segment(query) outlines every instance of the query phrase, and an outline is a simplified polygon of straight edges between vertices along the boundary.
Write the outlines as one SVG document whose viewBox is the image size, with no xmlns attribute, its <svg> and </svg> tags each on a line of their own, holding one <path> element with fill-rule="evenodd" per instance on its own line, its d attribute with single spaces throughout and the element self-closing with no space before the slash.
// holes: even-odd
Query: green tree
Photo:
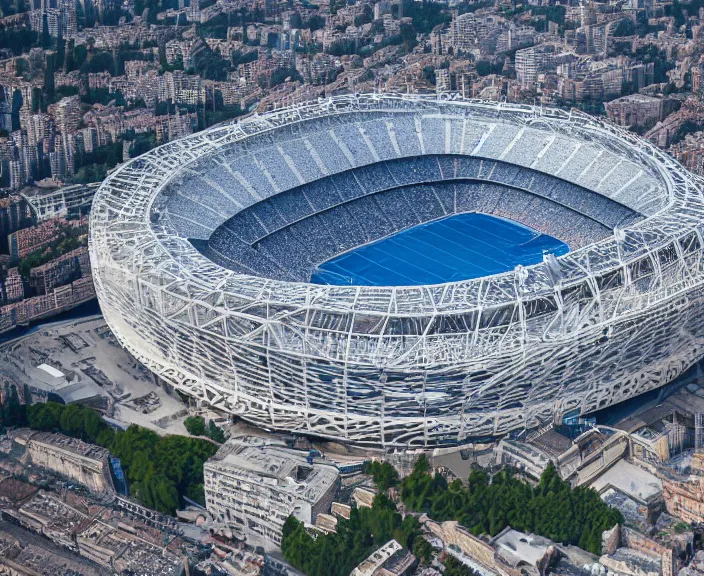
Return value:
<svg viewBox="0 0 704 576">
<path fill-rule="evenodd" d="M 443 562 L 444 567 L 443 576 L 480 576 L 479 573 L 460 561 L 451 554 L 447 554 Z"/>
<path fill-rule="evenodd" d="M 439 475 L 431 476 L 428 459 L 420 457 L 412 473 L 401 482 L 401 498 L 408 509 L 427 513 L 436 521 L 457 520 L 476 535 L 486 534 L 495 535 L 508 526 L 524 532 L 532 532 L 562 543 L 577 545 L 595 554 L 600 554 L 602 532 L 623 520 L 619 512 L 605 504 L 594 490 L 583 487 L 572 489 L 568 483 L 562 480 L 553 466 L 549 465 L 535 488 L 516 478 L 506 469 L 491 477 L 479 468 L 472 471 L 465 486 L 458 480 L 449 484 Z"/>
<path fill-rule="evenodd" d="M 45 102 L 53 102 L 54 98 L 55 85 L 54 81 L 55 71 L 55 64 L 56 54 L 52 52 L 47 52 L 46 57 L 46 62 L 44 78 L 44 94 Z"/>
<path fill-rule="evenodd" d="M 414 516 L 402 518 L 393 502 L 383 494 L 379 494 L 374 500 L 371 508 L 352 509 L 349 520 L 339 519 L 336 533 L 321 535 L 314 539 L 307 533 L 302 523 L 290 516 L 283 527 L 282 553 L 287 561 L 310 576 L 348 576 L 352 569 L 373 551 L 394 538 L 405 547 L 411 550 L 415 549 L 427 556 L 428 551 L 422 541 L 418 521 Z"/>
<path fill-rule="evenodd" d="M 25 383 L 23 387 L 23 393 L 25 404 L 26 408 L 27 407 L 31 406 L 33 402 L 32 400 L 32 396 L 31 391 L 29 385 Z"/>
<path fill-rule="evenodd" d="M 481 60 L 476 63 L 476 71 L 479 76 L 488 76 L 491 72 L 491 64 L 485 60 Z"/>
<path fill-rule="evenodd" d="M 364 473 L 372 476 L 376 485 L 381 491 L 385 491 L 389 488 L 398 484 L 398 474 L 394 467 L 389 462 L 383 462 L 376 461 L 372 462 L 366 462 L 364 468 Z"/>
<path fill-rule="evenodd" d="M 6 401 L 3 412 L 3 421 L 5 426 L 22 426 L 26 424 L 26 411 L 25 406 L 20 403 L 18 393 L 15 385 L 6 382 L 5 386 L 6 390 Z"/>
<path fill-rule="evenodd" d="M 29 427 L 36 430 L 47 431 L 52 431 L 60 429 L 59 422 L 64 406 L 53 402 L 46 402 L 48 403 L 35 404 L 27 408 L 27 417 Z"/>
<path fill-rule="evenodd" d="M 421 563 L 424 565 L 428 565 L 431 563 L 433 555 L 433 547 L 424 537 L 418 537 L 414 539 L 412 551 L 415 556 L 420 559 Z"/>
<path fill-rule="evenodd" d="M 114 440 L 115 436 L 115 429 L 108 427 L 104 427 L 98 434 L 96 438 L 96 444 L 105 448 L 109 448 L 112 444 Z"/>
<path fill-rule="evenodd" d="M 184 425 L 187 431 L 192 435 L 196 436 L 200 436 L 205 435 L 205 421 L 203 417 L 199 416 L 190 416 L 184 420 Z"/>
<path fill-rule="evenodd" d="M 76 404 L 69 404 L 64 409 L 61 414 L 59 421 L 60 426 L 63 433 L 70 436 L 77 437 L 82 439 L 85 435 L 83 424 L 84 421 L 82 408 Z"/>
<path fill-rule="evenodd" d="M 107 448 L 120 460 L 133 495 L 144 504 L 162 512 L 173 514 L 177 508 L 183 504 L 182 497 L 186 496 L 200 503 L 204 504 L 203 477 L 203 464 L 217 452 L 217 446 L 206 440 L 173 435 L 162 437 L 152 431 L 134 425 L 123 431 L 110 428 L 92 408 L 74 404 L 66 405 L 49 402 L 43 404 L 35 404 L 27 407 L 27 423 L 32 429 L 48 431 L 60 431 L 66 434 Z M 8 392 L 8 397 L 12 402 L 12 393 Z"/>
<path fill-rule="evenodd" d="M 81 69 L 81 68 L 86 61 L 88 56 L 87 47 L 83 44 L 74 46 L 72 61 L 73 65 L 70 70 L 66 70 L 68 71 Z"/>
<path fill-rule="evenodd" d="M 211 420 L 209 426 L 207 434 L 209 438 L 216 442 L 220 443 L 224 443 L 226 440 L 225 434 L 223 430 L 215 424 L 215 422 Z"/>
</svg>

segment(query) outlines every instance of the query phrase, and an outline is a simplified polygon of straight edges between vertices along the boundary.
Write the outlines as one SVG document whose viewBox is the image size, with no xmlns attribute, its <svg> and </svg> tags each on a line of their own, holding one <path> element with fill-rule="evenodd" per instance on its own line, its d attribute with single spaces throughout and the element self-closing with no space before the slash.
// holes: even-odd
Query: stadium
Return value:
<svg viewBox="0 0 704 576">
<path fill-rule="evenodd" d="M 700 359 L 703 354 L 702 182 L 661 151 L 633 134 L 578 112 L 448 97 L 369 94 L 340 96 L 250 117 L 171 142 L 123 165 L 106 179 L 97 192 L 91 212 L 90 252 L 96 289 L 104 317 L 121 344 L 164 381 L 187 394 L 266 429 L 293 432 L 368 446 L 419 447 L 459 443 L 535 427 L 602 408 L 666 384 Z"/>
</svg>

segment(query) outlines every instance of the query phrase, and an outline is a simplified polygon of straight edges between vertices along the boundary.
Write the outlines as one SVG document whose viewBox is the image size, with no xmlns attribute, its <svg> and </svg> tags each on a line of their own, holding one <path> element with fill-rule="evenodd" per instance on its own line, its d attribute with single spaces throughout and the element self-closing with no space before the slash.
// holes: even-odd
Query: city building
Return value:
<svg viewBox="0 0 704 576">
<path fill-rule="evenodd" d="M 55 218 L 44 222 L 38 225 L 27 228 L 23 228 L 11 233 L 7 237 L 8 247 L 10 255 L 13 260 L 18 260 L 26 256 L 31 253 L 47 246 L 57 239 L 57 235 L 61 228 L 66 225 L 66 221 L 61 218 Z"/>
<path fill-rule="evenodd" d="M 24 298 L 24 284 L 17 267 L 9 269 L 4 280 L 0 282 L 1 291 L 0 296 L 0 304 L 4 305 L 20 301 Z"/>
<path fill-rule="evenodd" d="M 555 48 L 551 45 L 541 45 L 517 50 L 515 54 L 515 67 L 517 80 L 521 87 L 525 89 L 533 86 L 538 79 L 538 75 L 545 72 L 551 68 L 552 63 L 555 53 Z"/>
<path fill-rule="evenodd" d="M 114 488 L 110 474 L 108 458 L 109 454 L 108 450 L 61 434 L 40 432 L 29 435 L 26 441 L 26 449 L 32 464 L 52 470 L 56 473 L 69 478 L 85 486 L 93 492 L 113 492 Z"/>
<path fill-rule="evenodd" d="M 688 460 L 691 473 L 681 472 L 660 468 L 662 475 L 663 495 L 667 511 L 671 514 L 689 523 L 704 523 L 704 453 L 694 453 Z"/>
<path fill-rule="evenodd" d="M 56 287 L 70 283 L 75 280 L 81 278 L 90 277 L 90 263 L 88 251 L 87 247 L 80 247 L 44 264 L 31 269 L 29 277 L 29 286 L 34 290 L 36 294 L 43 295 L 48 293 Z"/>
<path fill-rule="evenodd" d="M 417 566 L 417 560 L 410 552 L 406 550 L 395 540 L 391 540 L 375 551 L 352 571 L 350 576 L 402 576 L 413 573 L 414 568 Z"/>
<path fill-rule="evenodd" d="M 544 576 L 557 553 L 554 545 L 550 540 L 538 536 L 525 534 L 507 527 L 494 537 L 486 540 L 474 536 L 456 521 L 435 522 L 424 516 L 420 519 L 432 535 L 440 539 L 445 547 L 458 550 L 489 571 L 504 576 L 515 576 L 522 574 L 533 576 Z"/>
<path fill-rule="evenodd" d="M 252 437 L 236 437 L 228 440 L 204 466 L 204 481 L 207 509 L 218 521 L 227 525 L 237 537 L 243 539 L 252 547 L 261 546 L 267 551 L 280 547 L 282 527 L 290 515 L 309 525 L 314 524 L 318 515 L 329 511 L 338 486 L 339 471 L 333 465 L 308 458 L 306 453 L 270 443 L 262 438 Z"/>
<path fill-rule="evenodd" d="M 8 235 L 30 225 L 31 223 L 31 214 L 28 203 L 21 196 L 14 195 L 0 199 L 0 251 L 4 253 L 8 253 Z"/>
<path fill-rule="evenodd" d="M 627 127 L 636 126 L 645 126 L 652 125 L 663 118 L 663 99 L 641 94 L 636 94 L 619 98 L 606 103 L 605 107 L 609 120 L 619 125 Z"/>
</svg>

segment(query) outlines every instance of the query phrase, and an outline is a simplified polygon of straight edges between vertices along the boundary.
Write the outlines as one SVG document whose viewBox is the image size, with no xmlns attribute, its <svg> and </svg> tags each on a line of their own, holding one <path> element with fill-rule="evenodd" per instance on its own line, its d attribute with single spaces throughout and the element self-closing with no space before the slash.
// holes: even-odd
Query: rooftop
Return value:
<svg viewBox="0 0 704 576">
<path fill-rule="evenodd" d="M 317 462 L 308 462 L 306 452 L 294 450 L 282 445 L 271 444 L 267 439 L 250 436 L 231 437 L 206 464 L 206 468 L 212 468 L 222 472 L 250 476 L 254 481 L 277 487 L 279 490 L 293 493 L 310 501 L 317 501 L 337 480 L 339 473 L 334 465 Z"/>
<path fill-rule="evenodd" d="M 38 432 L 29 438 L 29 442 L 41 443 L 57 449 L 68 451 L 80 456 L 96 460 L 102 460 L 108 458 L 109 452 L 107 449 L 94 445 L 86 443 L 80 440 L 57 433 L 43 432 Z"/>
<path fill-rule="evenodd" d="M 63 378 L 66 376 L 61 371 L 48 364 L 44 363 L 36 367 L 40 370 L 44 371 L 52 377 L 57 378 Z"/>
<path fill-rule="evenodd" d="M 572 440 L 563 434 L 552 428 L 530 441 L 530 443 L 546 453 L 550 456 L 557 457 L 567 451 L 572 445 Z"/>
<path fill-rule="evenodd" d="M 624 460 L 620 460 L 592 483 L 591 487 L 601 493 L 611 487 L 617 489 L 638 502 L 647 502 L 659 496 L 662 491 L 662 483 L 656 476 L 645 470 Z"/>
<path fill-rule="evenodd" d="M 388 560 L 403 548 L 397 541 L 392 539 L 381 547 L 375 551 L 352 571 L 351 576 L 370 576 Z"/>
<path fill-rule="evenodd" d="M 549 540 L 538 536 L 526 534 L 513 529 L 509 529 L 494 540 L 494 546 L 498 554 L 511 565 L 516 566 L 523 562 L 527 563 L 534 567 L 545 555 L 551 543 Z"/>
</svg>

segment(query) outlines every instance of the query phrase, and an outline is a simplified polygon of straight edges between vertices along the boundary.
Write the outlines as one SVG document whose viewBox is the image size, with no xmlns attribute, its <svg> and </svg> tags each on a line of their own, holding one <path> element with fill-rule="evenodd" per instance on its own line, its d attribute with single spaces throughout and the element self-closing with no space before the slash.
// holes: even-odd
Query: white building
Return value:
<svg viewBox="0 0 704 576">
<path fill-rule="evenodd" d="M 478 34 L 477 27 L 477 21 L 473 13 L 467 13 L 454 17 L 451 26 L 451 40 L 453 47 L 457 50 L 469 52 L 475 46 Z"/>
<path fill-rule="evenodd" d="M 335 466 L 325 463 L 309 461 L 305 452 L 290 449 L 283 445 L 275 445 L 262 438 L 254 437 L 237 437 L 229 440 L 204 466 L 204 479 L 207 510 L 219 521 L 227 525 L 238 538 L 245 539 L 250 546 L 261 546 L 268 551 L 280 548 L 283 524 L 291 514 L 306 524 L 313 524 L 318 514 L 328 512 L 337 489 L 339 472 Z"/>
<path fill-rule="evenodd" d="M 62 387 L 66 385 L 66 378 L 64 373 L 50 365 L 43 363 L 37 367 L 37 371 L 35 375 L 35 379 L 49 386 L 56 388 Z"/>
<path fill-rule="evenodd" d="M 451 91 L 451 82 L 450 73 L 448 69 L 435 69 L 436 81 L 436 93 L 443 93 Z"/>
<path fill-rule="evenodd" d="M 550 45 L 536 46 L 517 50 L 515 56 L 515 66 L 517 79 L 522 89 L 531 88 L 538 79 L 538 75 L 547 71 L 550 67 L 555 51 L 554 47 Z"/>
</svg>

